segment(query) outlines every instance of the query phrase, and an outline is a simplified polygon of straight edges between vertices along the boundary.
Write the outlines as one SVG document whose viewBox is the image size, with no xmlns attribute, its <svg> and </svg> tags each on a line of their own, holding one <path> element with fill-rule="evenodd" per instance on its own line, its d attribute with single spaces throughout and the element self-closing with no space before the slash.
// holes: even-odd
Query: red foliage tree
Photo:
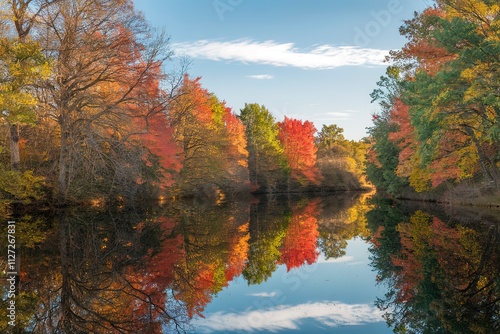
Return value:
<svg viewBox="0 0 500 334">
<path fill-rule="evenodd" d="M 409 107 L 399 99 L 396 99 L 391 109 L 391 121 L 398 125 L 398 131 L 389 133 L 389 139 L 397 144 L 401 150 L 399 154 L 399 167 L 398 165 L 399 172 L 398 174 L 406 176 L 410 174 L 408 168 L 412 167 L 407 165 L 410 158 L 415 152 L 417 143 L 417 140 L 415 136 L 415 130 L 411 123 L 409 112 Z"/>
<path fill-rule="evenodd" d="M 319 172 L 316 166 L 316 155 L 317 149 L 314 136 L 316 129 L 311 121 L 307 121 L 303 122 L 299 120 L 285 117 L 283 121 L 278 123 L 279 132 L 278 137 L 283 146 L 285 155 L 290 168 L 292 177 L 300 180 L 304 179 L 314 183 L 319 183 Z"/>
<path fill-rule="evenodd" d="M 142 123 L 146 132 L 140 135 L 141 142 L 146 152 L 142 158 L 151 166 L 151 154 L 158 160 L 159 167 L 162 173 L 160 186 L 165 187 L 171 186 L 175 179 L 174 175 L 182 169 L 182 151 L 173 138 L 173 130 L 170 126 L 168 121 L 164 113 L 157 113 L 144 119 L 138 120 L 134 123 Z"/>
</svg>

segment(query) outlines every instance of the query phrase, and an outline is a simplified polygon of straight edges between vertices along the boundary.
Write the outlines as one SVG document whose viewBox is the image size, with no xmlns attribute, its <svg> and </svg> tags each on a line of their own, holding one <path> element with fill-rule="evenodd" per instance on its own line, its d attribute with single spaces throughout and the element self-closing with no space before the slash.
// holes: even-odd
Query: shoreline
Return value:
<svg viewBox="0 0 500 334">
<path fill-rule="evenodd" d="M 409 201 L 433 203 L 447 206 L 468 207 L 486 208 L 494 210 L 500 210 L 500 190 L 495 191 L 488 194 L 463 194 L 460 196 L 454 193 L 454 190 L 444 192 L 443 194 L 424 193 L 408 194 L 404 194 L 399 196 L 395 196 L 394 198 L 401 201 Z"/>
</svg>

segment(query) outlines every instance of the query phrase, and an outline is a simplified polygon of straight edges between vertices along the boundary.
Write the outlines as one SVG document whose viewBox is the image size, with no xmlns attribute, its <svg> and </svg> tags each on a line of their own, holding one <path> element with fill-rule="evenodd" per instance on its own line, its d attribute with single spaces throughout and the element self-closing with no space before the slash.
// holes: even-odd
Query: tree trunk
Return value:
<svg viewBox="0 0 500 334">
<path fill-rule="evenodd" d="M 19 125 L 17 124 L 14 124 L 10 125 L 10 138 L 11 160 L 11 169 L 15 171 L 18 171 L 20 167 L 20 161 L 19 140 Z"/>
</svg>

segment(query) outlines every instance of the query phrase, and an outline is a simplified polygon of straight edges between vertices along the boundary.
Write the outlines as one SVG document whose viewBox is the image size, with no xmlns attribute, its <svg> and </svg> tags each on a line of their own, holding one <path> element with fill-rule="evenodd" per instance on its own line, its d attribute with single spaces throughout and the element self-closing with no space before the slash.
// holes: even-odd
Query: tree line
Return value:
<svg viewBox="0 0 500 334">
<path fill-rule="evenodd" d="M 197 194 L 217 198 L 248 192 L 283 192 L 313 190 L 332 190 L 360 188 L 365 144 L 346 140 L 336 125 L 324 126 L 318 135 L 312 122 L 286 118 L 279 123 L 264 106 L 254 103 L 246 104 L 237 115 L 220 99 L 201 85 L 199 78 L 191 78 L 183 65 L 175 67 L 167 36 L 151 27 L 130 0 L 93 0 L 71 1 L 49 0 L 11 0 L 1 4 L 0 39 L 0 117 L 1 121 L 0 164 L 0 196 L 9 201 L 27 201 L 50 198 L 60 203 L 92 199 L 115 200 L 164 196 L 190 196 Z"/>
<path fill-rule="evenodd" d="M 391 63 L 372 95 L 373 100 L 379 102 L 382 112 L 373 116 L 373 125 L 369 130 L 371 144 L 368 154 L 366 171 L 369 178 L 377 187 L 397 196 L 410 187 L 418 192 L 433 191 L 467 180 L 480 185 L 481 190 L 492 191 L 500 187 L 500 75 L 500 8 L 498 1 L 484 0 L 459 1 L 455 0 L 438 0 L 435 4 L 405 21 L 399 32 L 409 40 L 401 50 L 391 52 L 388 59 Z"/>
</svg>

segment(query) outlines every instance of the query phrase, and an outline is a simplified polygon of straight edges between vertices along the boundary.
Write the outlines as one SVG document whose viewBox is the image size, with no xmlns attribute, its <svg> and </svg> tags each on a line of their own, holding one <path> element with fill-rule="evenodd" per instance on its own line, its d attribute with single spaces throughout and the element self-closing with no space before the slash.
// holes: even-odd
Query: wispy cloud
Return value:
<svg viewBox="0 0 500 334">
<path fill-rule="evenodd" d="M 248 63 L 265 64 L 275 66 L 287 66 L 308 69 L 331 69 L 344 66 L 373 66 L 386 65 L 383 61 L 389 50 L 365 48 L 354 46 L 317 45 L 306 49 L 297 48 L 294 43 L 279 43 L 271 40 L 265 41 L 255 41 L 247 39 L 238 39 L 240 40 L 224 41 L 202 40 L 190 42 L 173 43 L 172 48 L 176 54 L 190 57 L 220 61 L 224 60 Z"/>
<path fill-rule="evenodd" d="M 230 313 L 218 312 L 207 316 L 203 319 L 195 319 L 194 324 L 199 332 L 208 333 L 223 331 L 254 331 L 265 330 L 269 332 L 275 332 L 281 330 L 294 330 L 298 329 L 301 322 L 306 319 L 313 319 L 325 326 L 332 327 L 358 325 L 385 321 L 382 317 L 382 312 L 373 306 L 366 304 L 346 304 L 338 302 L 317 302 L 294 305 L 287 305 L 279 306 L 273 309 L 263 310 L 251 310 L 240 313 Z"/>
<path fill-rule="evenodd" d="M 271 293 L 265 292 L 260 292 L 262 293 L 257 293 L 249 294 L 249 296 L 260 297 L 264 298 L 265 297 L 275 297 L 277 294 L 277 292 L 269 292 Z"/>
<path fill-rule="evenodd" d="M 266 79 L 271 79 L 275 78 L 271 75 L 267 74 L 262 74 L 258 75 L 252 75 L 246 76 L 249 78 L 261 80 Z"/>
</svg>

